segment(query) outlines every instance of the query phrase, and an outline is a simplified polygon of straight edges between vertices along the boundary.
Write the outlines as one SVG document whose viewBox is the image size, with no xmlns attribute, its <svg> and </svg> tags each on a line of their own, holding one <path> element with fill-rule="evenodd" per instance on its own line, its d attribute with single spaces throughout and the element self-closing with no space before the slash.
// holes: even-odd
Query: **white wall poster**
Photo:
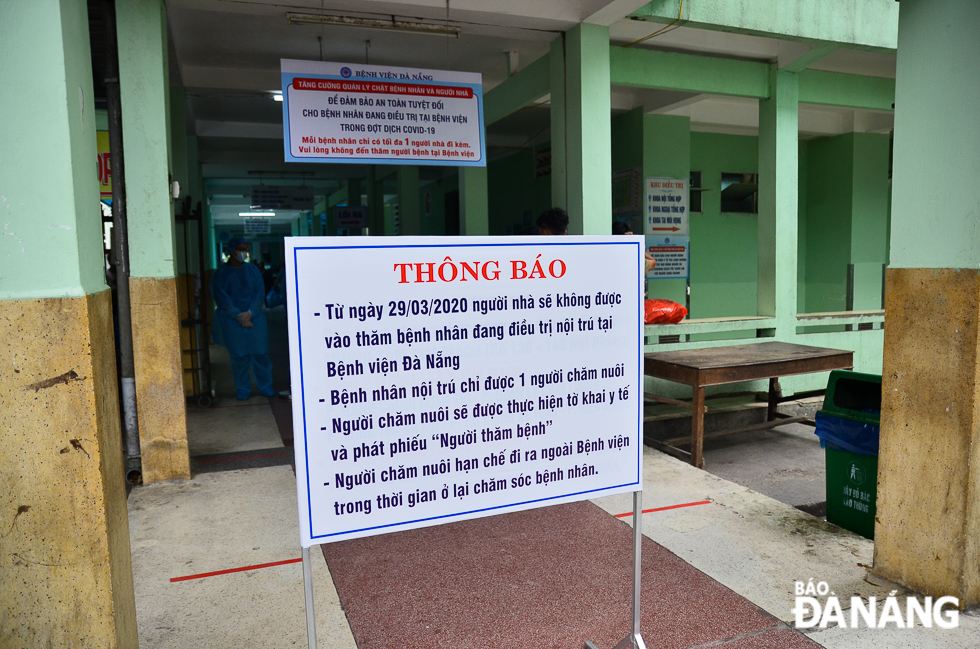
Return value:
<svg viewBox="0 0 980 649">
<path fill-rule="evenodd" d="M 656 261 L 656 265 L 647 275 L 647 279 L 673 279 L 689 277 L 690 239 L 686 236 L 669 236 L 647 235 L 645 241 L 647 251 Z"/>
<path fill-rule="evenodd" d="M 646 178 L 645 207 L 645 234 L 663 236 L 689 236 L 689 179 L 655 178 Z"/>
<path fill-rule="evenodd" d="M 483 120 L 482 76 L 478 73 L 283 59 L 281 65 L 283 100 L 285 158 L 286 162 L 337 162 L 341 163 L 486 166 Z"/>
</svg>

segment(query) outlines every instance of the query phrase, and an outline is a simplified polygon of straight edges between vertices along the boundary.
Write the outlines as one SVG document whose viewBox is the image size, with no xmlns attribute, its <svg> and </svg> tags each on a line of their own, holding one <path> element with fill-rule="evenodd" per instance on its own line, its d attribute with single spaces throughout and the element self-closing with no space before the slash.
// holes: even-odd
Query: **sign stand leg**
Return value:
<svg viewBox="0 0 980 649">
<path fill-rule="evenodd" d="M 315 614 L 313 591 L 312 566 L 310 559 L 310 549 L 305 546 L 302 550 L 302 560 L 304 583 L 307 623 L 308 639 L 308 645 L 309 649 L 317 649 Z"/>
<path fill-rule="evenodd" d="M 642 516 L 642 491 L 635 491 L 633 495 L 633 586 L 631 624 L 630 634 L 617 644 L 614 649 L 646 649 L 640 630 L 641 573 Z"/>
</svg>

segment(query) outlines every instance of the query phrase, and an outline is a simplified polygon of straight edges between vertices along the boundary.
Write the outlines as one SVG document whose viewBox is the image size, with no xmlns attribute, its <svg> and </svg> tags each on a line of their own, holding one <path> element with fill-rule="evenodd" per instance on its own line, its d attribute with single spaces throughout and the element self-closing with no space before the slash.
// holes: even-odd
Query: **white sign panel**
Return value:
<svg viewBox="0 0 980 649">
<path fill-rule="evenodd" d="M 483 120 L 482 75 L 471 73 L 371 65 L 289 60 L 283 59 L 281 64 L 286 162 L 332 162 L 343 163 L 478 166 L 486 166 Z"/>
<path fill-rule="evenodd" d="M 442 237 L 287 237 L 288 314 L 298 498 L 302 546 L 402 530 L 574 501 L 641 489 L 642 429 L 642 238 L 637 236 L 584 236 L 576 237 L 464 237 L 448 240 Z"/>
<path fill-rule="evenodd" d="M 339 229 L 344 228 L 366 228 L 369 226 L 368 219 L 368 208 L 365 206 L 335 206 L 334 211 L 335 227 Z"/>
<path fill-rule="evenodd" d="M 314 203 L 313 188 L 308 186 L 279 186 L 260 185 L 252 187 L 250 208 L 261 210 L 312 210 Z"/>
<path fill-rule="evenodd" d="M 247 235 L 252 235 L 269 234 L 271 227 L 271 219 L 267 217 L 248 217 L 243 218 L 244 232 Z"/>
<path fill-rule="evenodd" d="M 689 198 L 688 179 L 654 178 L 646 178 L 645 214 L 645 234 L 665 236 L 672 235 L 689 236 Z"/>
<path fill-rule="evenodd" d="M 685 278 L 689 277 L 690 242 L 688 236 L 667 236 L 647 235 L 645 243 L 648 252 L 656 261 L 656 265 L 647 275 L 647 279 L 666 279 Z"/>
</svg>

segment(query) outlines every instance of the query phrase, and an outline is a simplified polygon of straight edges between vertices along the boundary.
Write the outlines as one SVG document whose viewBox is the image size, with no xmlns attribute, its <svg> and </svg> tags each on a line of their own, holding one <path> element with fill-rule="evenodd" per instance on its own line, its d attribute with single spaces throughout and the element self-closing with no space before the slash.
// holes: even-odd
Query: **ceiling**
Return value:
<svg viewBox="0 0 980 649">
<path fill-rule="evenodd" d="M 283 163 L 282 104 L 272 100 L 271 93 L 280 89 L 280 58 L 372 63 L 476 72 L 482 74 L 485 93 L 508 78 L 508 52 L 516 52 L 517 66 L 521 69 L 548 52 L 550 41 L 583 20 L 610 26 L 610 42 L 624 46 L 666 26 L 628 16 L 646 3 L 642 0 L 449 0 L 432 0 L 167 0 L 172 84 L 186 87 L 188 132 L 197 136 L 205 177 L 213 179 L 307 178 L 331 188 L 339 179 L 364 176 L 363 166 Z M 690 117 L 693 130 L 748 134 L 757 133 L 758 107 L 756 100 L 616 87 L 611 89 L 613 112 L 635 109 Z M 794 41 L 682 27 L 672 27 L 636 46 L 766 62 L 788 63 L 808 51 L 811 45 Z M 517 149 L 536 146 L 549 140 L 548 96 L 487 128 L 488 156 L 499 157 Z M 889 132 L 892 114 L 813 106 L 800 106 L 800 128 L 802 137 L 817 137 L 855 130 Z M 384 18 L 459 26 L 460 38 L 348 26 L 288 24 L 287 12 L 368 18 Z M 895 78 L 895 54 L 838 49 L 810 66 L 815 69 Z M 443 172 L 433 168 L 426 173 L 437 175 Z"/>
</svg>

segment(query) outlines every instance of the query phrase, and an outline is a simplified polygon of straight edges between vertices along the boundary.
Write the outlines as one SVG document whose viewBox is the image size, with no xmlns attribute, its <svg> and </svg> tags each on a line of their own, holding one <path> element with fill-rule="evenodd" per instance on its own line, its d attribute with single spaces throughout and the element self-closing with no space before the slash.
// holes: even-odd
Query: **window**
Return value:
<svg viewBox="0 0 980 649">
<path fill-rule="evenodd" d="M 731 213 L 758 214 L 758 174 L 746 173 L 730 173 L 722 172 L 721 177 L 721 213 Z"/>
</svg>

